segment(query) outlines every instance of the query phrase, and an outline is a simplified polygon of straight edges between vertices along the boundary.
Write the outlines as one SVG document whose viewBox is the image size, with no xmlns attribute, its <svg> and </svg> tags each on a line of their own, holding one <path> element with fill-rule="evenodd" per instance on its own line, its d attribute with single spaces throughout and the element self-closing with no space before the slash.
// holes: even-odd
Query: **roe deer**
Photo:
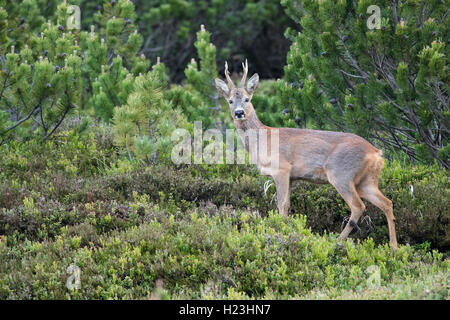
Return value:
<svg viewBox="0 0 450 320">
<path fill-rule="evenodd" d="M 278 134 L 279 139 L 278 164 L 276 168 L 267 165 L 258 159 L 256 163 L 261 174 L 271 176 L 275 182 L 277 193 L 277 204 L 279 213 L 287 217 L 290 204 L 289 193 L 290 181 L 299 179 L 322 184 L 331 183 L 349 206 L 351 210 L 351 217 L 338 238 L 344 241 L 353 229 L 358 228 L 357 223 L 366 208 L 361 198 L 366 199 L 382 210 L 387 218 L 390 241 L 393 250 L 397 250 L 397 243 L 392 201 L 385 197 L 378 188 L 378 181 L 384 162 L 381 151 L 364 139 L 354 134 L 348 133 L 294 128 L 272 128 L 261 123 L 256 114 L 251 100 L 259 81 L 259 75 L 255 74 L 246 82 L 248 70 L 247 60 L 243 66 L 244 73 L 239 88 L 235 86 L 230 77 L 227 63 L 225 63 L 225 74 L 228 84 L 219 79 L 215 79 L 215 84 L 218 91 L 228 102 L 235 125 L 248 152 L 249 144 L 246 140 L 245 132 L 251 130 L 267 130 L 267 136 Z M 266 146 L 269 151 L 271 146 Z"/>
</svg>

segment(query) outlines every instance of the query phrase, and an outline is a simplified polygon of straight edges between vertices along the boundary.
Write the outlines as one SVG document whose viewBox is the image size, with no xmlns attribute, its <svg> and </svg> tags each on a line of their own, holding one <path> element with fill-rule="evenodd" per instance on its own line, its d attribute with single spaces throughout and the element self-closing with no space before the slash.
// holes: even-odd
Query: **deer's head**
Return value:
<svg viewBox="0 0 450 320">
<path fill-rule="evenodd" d="M 215 79 L 215 84 L 219 94 L 227 100 L 234 120 L 246 120 L 253 110 L 251 102 L 252 97 L 257 87 L 259 80 L 258 74 L 254 74 L 248 81 L 246 85 L 246 81 L 248 70 L 248 64 L 246 59 L 245 65 L 243 62 L 244 73 L 238 89 L 232 81 L 229 74 L 227 62 L 225 62 L 225 74 L 228 84 L 219 79 Z"/>
</svg>

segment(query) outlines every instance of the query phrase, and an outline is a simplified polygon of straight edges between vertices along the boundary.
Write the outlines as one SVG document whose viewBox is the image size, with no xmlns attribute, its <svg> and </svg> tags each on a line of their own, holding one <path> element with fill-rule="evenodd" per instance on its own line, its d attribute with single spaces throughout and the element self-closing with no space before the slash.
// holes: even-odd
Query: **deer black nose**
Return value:
<svg viewBox="0 0 450 320">
<path fill-rule="evenodd" d="M 244 110 L 240 109 L 238 110 L 236 110 L 235 113 L 235 117 L 238 119 L 240 119 L 244 118 L 245 114 Z"/>
</svg>

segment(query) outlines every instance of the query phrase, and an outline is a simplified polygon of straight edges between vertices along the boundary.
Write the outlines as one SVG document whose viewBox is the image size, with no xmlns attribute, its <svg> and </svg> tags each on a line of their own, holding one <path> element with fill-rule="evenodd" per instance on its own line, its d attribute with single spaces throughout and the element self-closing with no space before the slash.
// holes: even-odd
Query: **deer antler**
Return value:
<svg viewBox="0 0 450 320">
<path fill-rule="evenodd" d="M 225 75 L 228 83 L 231 89 L 234 89 L 235 87 L 234 83 L 233 82 L 230 77 L 230 74 L 228 70 L 228 65 L 226 61 L 225 64 Z"/>
<path fill-rule="evenodd" d="M 245 63 L 246 64 L 242 63 L 244 73 L 240 83 L 240 87 L 243 88 L 245 85 L 246 80 L 248 72 L 248 63 L 246 58 Z"/>
</svg>

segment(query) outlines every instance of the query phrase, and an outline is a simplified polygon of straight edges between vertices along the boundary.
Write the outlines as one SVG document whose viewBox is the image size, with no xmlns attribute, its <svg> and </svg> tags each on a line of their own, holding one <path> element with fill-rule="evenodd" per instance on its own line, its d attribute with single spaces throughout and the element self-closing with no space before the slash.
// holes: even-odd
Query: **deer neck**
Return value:
<svg viewBox="0 0 450 320">
<path fill-rule="evenodd" d="M 255 111 L 252 106 L 251 110 L 244 120 L 234 120 L 234 124 L 243 143 L 247 152 L 251 152 L 249 150 L 250 145 L 249 144 L 249 136 L 256 135 L 256 139 L 259 139 L 259 134 L 261 134 L 261 129 L 265 129 L 267 130 L 271 128 L 264 125 L 258 118 Z M 260 143 L 256 141 L 257 145 Z M 251 132 L 252 129 L 255 132 Z"/>
<path fill-rule="evenodd" d="M 250 129 L 255 129 L 253 130 L 268 128 L 268 127 L 263 124 L 258 118 L 254 109 L 252 105 L 251 107 L 251 111 L 247 116 L 245 120 L 234 120 L 235 127 L 240 130 L 245 131 L 244 132 Z"/>
</svg>

